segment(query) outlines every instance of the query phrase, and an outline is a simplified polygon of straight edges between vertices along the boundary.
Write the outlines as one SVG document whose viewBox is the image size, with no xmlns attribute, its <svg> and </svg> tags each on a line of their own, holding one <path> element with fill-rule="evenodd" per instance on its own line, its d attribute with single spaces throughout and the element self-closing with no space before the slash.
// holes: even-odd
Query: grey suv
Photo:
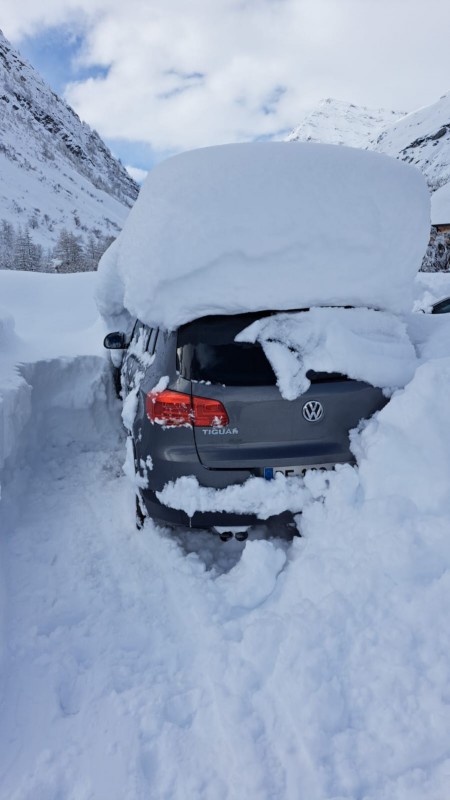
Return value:
<svg viewBox="0 0 450 800">
<path fill-rule="evenodd" d="M 381 391 L 363 382 L 351 380 L 340 374 L 308 373 L 312 387 L 294 402 L 283 399 L 276 385 L 274 374 L 260 344 L 235 343 L 235 335 L 256 320 L 274 311 L 225 316 L 207 316 L 183 325 L 176 331 L 156 330 L 136 320 L 131 337 L 119 332 L 106 335 L 104 347 L 124 349 L 121 376 L 123 398 L 134 389 L 137 394 L 137 409 L 131 431 L 134 450 L 136 472 L 149 482 L 137 502 L 137 513 L 144 511 L 159 522 L 205 528 L 250 525 L 258 521 L 255 516 L 224 513 L 195 513 L 191 519 L 184 512 L 161 505 L 156 495 L 167 482 L 192 474 L 202 486 L 220 488 L 242 483 L 252 475 L 270 480 L 278 470 L 287 475 L 299 475 L 309 468 L 329 468 L 337 464 L 353 462 L 347 432 L 387 403 Z"/>
</svg>

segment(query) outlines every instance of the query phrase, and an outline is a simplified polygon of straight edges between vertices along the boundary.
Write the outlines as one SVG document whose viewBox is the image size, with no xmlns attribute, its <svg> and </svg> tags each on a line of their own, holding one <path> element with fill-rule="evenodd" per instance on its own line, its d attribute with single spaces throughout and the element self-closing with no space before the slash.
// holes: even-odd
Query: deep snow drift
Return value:
<svg viewBox="0 0 450 800">
<path fill-rule="evenodd" d="M 142 533 L 134 529 L 132 489 L 121 473 L 124 450 L 119 405 L 114 400 L 98 349 L 101 341 L 88 289 L 67 276 L 12 275 L 7 303 L 11 321 L 2 327 L 1 387 L 14 377 L 10 347 L 15 348 L 29 396 L 29 415 L 12 442 L 1 504 L 0 581 L 0 797 L 10 800 L 182 800 L 186 798 L 276 800 L 446 800 L 450 783 L 450 631 L 447 620 L 450 567 L 450 427 L 447 420 L 450 391 L 450 319 L 417 314 L 406 319 L 420 365 L 406 388 L 395 393 L 385 408 L 351 437 L 359 465 L 323 475 L 310 472 L 303 483 L 283 483 L 307 497 L 298 522 L 303 536 L 291 543 L 257 528 L 245 544 L 220 542 L 212 536 L 182 532 L 176 537 L 147 522 Z M 450 293 L 450 276 L 420 276 L 415 294 L 418 305 Z M 50 293 L 65 307 L 52 331 Z M 15 416 L 14 402 L 2 423 L 8 428 Z"/>
<path fill-rule="evenodd" d="M 397 312 L 411 309 L 413 279 L 421 263 L 430 236 L 429 192 L 420 173 L 410 166 L 378 154 L 332 145 L 273 142 L 213 147 L 181 154 L 158 165 L 149 175 L 118 239 L 101 259 L 98 298 L 101 311 L 108 319 L 126 310 L 146 323 L 171 328 L 205 314 L 268 309 L 285 310 L 320 305 L 367 306 Z"/>
</svg>

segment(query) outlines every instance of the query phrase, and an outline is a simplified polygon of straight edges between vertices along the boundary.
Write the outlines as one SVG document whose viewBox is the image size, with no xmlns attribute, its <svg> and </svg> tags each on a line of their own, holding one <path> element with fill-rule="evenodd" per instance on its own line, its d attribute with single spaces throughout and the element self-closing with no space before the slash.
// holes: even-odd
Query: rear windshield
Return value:
<svg viewBox="0 0 450 800">
<path fill-rule="evenodd" d="M 177 348 L 177 367 L 182 377 L 192 380 L 223 384 L 230 386 L 268 386 L 276 384 L 276 379 L 271 366 L 260 344 L 234 342 L 235 336 L 255 321 L 278 312 L 269 311 L 226 316 L 209 316 L 198 319 L 181 327 L 178 331 Z M 312 383 L 346 380 L 345 376 L 335 373 L 321 373 L 310 370 L 307 374 Z"/>
<path fill-rule="evenodd" d="M 243 343 L 234 341 L 235 336 L 254 321 L 270 313 L 257 313 L 228 316 L 210 316 L 196 320 L 181 327 L 178 332 L 177 350 L 178 366 L 181 375 L 190 380 L 204 381 L 232 386 L 237 385 L 257 386 L 262 385 L 274 385 L 277 380 L 260 344 Z"/>
</svg>

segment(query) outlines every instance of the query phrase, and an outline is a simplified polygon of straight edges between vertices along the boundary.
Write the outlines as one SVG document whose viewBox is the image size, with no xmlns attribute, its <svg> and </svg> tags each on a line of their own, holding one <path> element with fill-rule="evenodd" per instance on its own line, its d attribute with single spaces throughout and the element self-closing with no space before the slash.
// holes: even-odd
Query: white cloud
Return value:
<svg viewBox="0 0 450 800">
<path fill-rule="evenodd" d="M 129 174 L 137 183 L 141 184 L 147 176 L 148 171 L 138 168 L 130 166 L 126 166 L 126 169 Z"/>
<path fill-rule="evenodd" d="M 80 60 L 84 66 L 102 65 L 108 69 L 107 77 L 91 78 L 67 87 L 67 97 L 78 113 L 105 137 L 147 141 L 153 148 L 166 151 L 263 136 L 296 125 L 304 108 L 316 103 L 322 96 L 332 96 L 367 105 L 409 109 L 431 102 L 448 89 L 450 58 L 446 39 L 450 21 L 450 6 L 439 0 L 354 0 L 193 0 L 100 0 L 23 0 L 18 7 L 16 0 L 2 0 L 2 16 L 5 33 L 18 42 L 24 33 L 32 33 L 48 25 L 70 21 L 83 27 L 85 38 Z"/>
</svg>

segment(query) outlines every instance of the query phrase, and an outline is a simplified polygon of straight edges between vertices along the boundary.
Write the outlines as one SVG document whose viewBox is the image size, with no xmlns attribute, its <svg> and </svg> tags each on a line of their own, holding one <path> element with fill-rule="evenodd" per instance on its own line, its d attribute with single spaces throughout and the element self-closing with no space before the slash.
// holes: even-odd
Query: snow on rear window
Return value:
<svg viewBox="0 0 450 800">
<path fill-rule="evenodd" d="M 317 308 L 309 311 L 290 314 L 280 314 L 255 321 L 235 337 L 238 342 L 259 342 L 273 368 L 281 394 L 288 400 L 293 400 L 308 390 L 311 383 L 311 370 L 321 373 L 341 373 L 349 377 L 389 391 L 406 385 L 413 377 L 419 362 L 405 324 L 389 312 L 382 312 L 369 309 Z"/>
</svg>

